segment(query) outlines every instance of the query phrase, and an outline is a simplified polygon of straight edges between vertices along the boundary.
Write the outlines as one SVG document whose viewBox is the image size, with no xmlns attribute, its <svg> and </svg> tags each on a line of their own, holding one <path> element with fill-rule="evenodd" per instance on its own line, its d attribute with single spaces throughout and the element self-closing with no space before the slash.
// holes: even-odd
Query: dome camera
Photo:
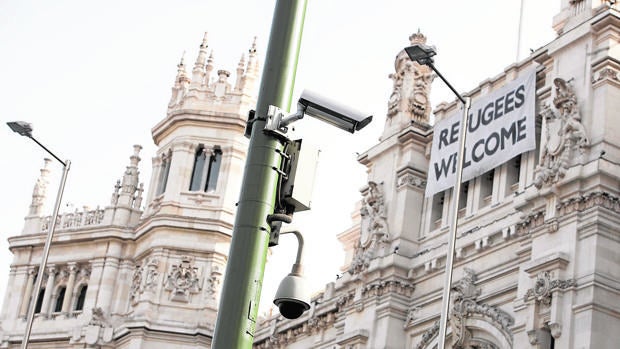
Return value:
<svg viewBox="0 0 620 349">
<path fill-rule="evenodd" d="M 297 273 L 292 272 L 282 280 L 279 286 L 273 303 L 278 307 L 281 315 L 288 319 L 295 319 L 300 317 L 304 312 L 310 308 L 310 295 L 304 278 Z"/>
</svg>

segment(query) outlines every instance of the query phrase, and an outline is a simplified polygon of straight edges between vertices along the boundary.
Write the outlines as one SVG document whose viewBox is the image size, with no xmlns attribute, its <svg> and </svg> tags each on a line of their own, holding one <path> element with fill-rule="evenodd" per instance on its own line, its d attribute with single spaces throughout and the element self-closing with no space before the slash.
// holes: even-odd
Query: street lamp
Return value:
<svg viewBox="0 0 620 349">
<path fill-rule="evenodd" d="M 445 344 L 449 306 L 449 301 L 451 290 L 453 267 L 453 259 L 455 251 L 456 233 L 458 221 L 458 206 L 461 188 L 463 164 L 463 158 L 466 138 L 467 122 L 471 101 L 470 97 L 462 97 L 434 66 L 432 57 L 436 55 L 434 47 L 419 43 L 408 47 L 404 49 L 412 61 L 416 61 L 419 65 L 426 65 L 430 67 L 452 91 L 456 96 L 464 105 L 463 113 L 460 125 L 459 148 L 457 160 L 456 175 L 456 182 L 454 186 L 454 194 L 451 212 L 451 217 L 450 232 L 448 238 L 448 248 L 446 264 L 446 275 L 443 292 L 438 345 L 438 349 L 445 349 Z"/>
<path fill-rule="evenodd" d="M 45 243 L 42 257 L 31 297 L 32 300 L 28 309 L 27 319 L 25 332 L 21 347 L 23 349 L 27 349 L 32 327 L 35 310 L 35 306 L 38 301 L 44 273 L 47 263 L 50 247 L 55 229 L 58 214 L 66 182 L 68 172 L 71 164 L 70 160 L 63 161 L 33 137 L 32 134 L 33 129 L 31 124 L 21 121 L 7 122 L 7 125 L 15 132 L 31 139 L 64 166 L 59 189 L 57 195 L 50 226 Z"/>
</svg>

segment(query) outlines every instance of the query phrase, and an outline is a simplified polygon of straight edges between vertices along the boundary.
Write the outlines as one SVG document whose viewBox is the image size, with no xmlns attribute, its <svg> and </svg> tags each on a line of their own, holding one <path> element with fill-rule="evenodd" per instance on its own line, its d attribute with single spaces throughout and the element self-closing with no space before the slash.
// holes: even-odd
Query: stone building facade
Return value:
<svg viewBox="0 0 620 349">
<path fill-rule="evenodd" d="M 138 168 L 141 147 L 136 145 L 123 175 L 113 187 L 109 205 L 103 208 L 89 208 L 59 215 L 47 269 L 38 271 L 45 237 L 52 218 L 43 216 L 41 207 L 47 192 L 47 160 L 33 191 L 32 202 L 22 234 L 9 239 L 10 248 L 14 256 L 2 313 L 0 348 L 19 348 L 24 334 L 28 307 L 32 305 L 31 295 L 37 273 L 45 273 L 40 300 L 35 306 L 36 313 L 29 348 L 210 348 L 221 284 L 227 258 L 235 208 L 248 145 L 244 133 L 248 111 L 255 106 L 259 68 L 255 42 L 237 65 L 235 81 L 230 81 L 230 71 L 215 70 L 205 34 L 196 61 L 188 74 L 183 58 L 179 64 L 166 117 L 152 128 L 153 139 L 159 150 L 152 159 L 153 172 L 148 190 L 141 182 Z"/>
<path fill-rule="evenodd" d="M 457 232 L 454 275 L 445 347 L 462 349 L 553 348 L 617 348 L 620 340 L 620 202 L 620 13 L 615 2 L 586 0 L 561 0 L 561 12 L 552 20 L 558 38 L 466 93 L 475 101 L 532 70 L 536 69 L 536 149 L 510 159 L 490 171 L 463 183 L 458 207 L 459 222 Z M 412 62 L 403 50 L 396 56 L 393 91 L 390 97 L 383 135 L 378 143 L 357 158 L 367 168 L 368 184 L 361 189 L 361 199 L 353 214 L 353 226 L 338 236 L 347 254 L 341 276 L 314 296 L 310 310 L 294 321 L 275 315 L 263 318 L 254 348 L 436 349 L 447 251 L 452 188 L 425 199 L 433 130 L 430 121 L 429 94 L 434 75 L 428 67 Z M 441 120 L 462 106 L 454 102 L 439 104 L 433 111 L 436 120 Z M 410 36 L 411 44 L 427 42 L 420 32 Z"/>
<path fill-rule="evenodd" d="M 620 340 L 620 248 L 620 44 L 620 15 L 614 2 L 593 0 L 561 0 L 561 12 L 552 20 L 559 37 L 468 92 L 473 100 L 491 93 L 530 70 L 536 69 L 537 149 L 522 154 L 465 183 L 461 194 L 454 278 L 447 342 L 448 348 L 616 348 Z M 19 348 L 29 305 L 36 309 L 31 348 L 210 348 L 220 289 L 247 148 L 244 130 L 248 112 L 256 103 L 255 93 L 259 70 L 254 44 L 239 63 L 233 83 L 227 70 L 215 70 L 205 37 L 190 73 L 181 59 L 166 117 L 151 129 L 158 151 L 152 159 L 153 175 L 146 189 L 139 177 L 140 146 L 135 146 L 123 176 L 113 187 L 109 206 L 60 214 L 47 270 L 38 271 L 44 239 L 52 217 L 43 216 L 41 206 L 47 194 L 47 160 L 35 185 L 22 234 L 8 240 L 14 256 L 2 312 L 0 348 Z M 378 143 L 359 156 L 358 161 L 367 167 L 368 179 L 352 217 L 353 225 L 338 236 L 347 254 L 340 278 L 315 295 L 310 310 L 294 321 L 275 315 L 260 319 L 254 348 L 387 349 L 429 349 L 437 346 L 450 208 L 453 195 L 450 189 L 425 199 L 430 147 L 433 137 L 429 97 L 434 76 L 431 70 L 410 61 L 403 50 L 397 56 L 383 134 Z M 432 112 L 438 121 L 461 107 L 454 102 L 437 105 Z M 30 300 L 36 275 L 44 272 L 44 282 L 37 305 Z M 420 31 L 410 37 L 411 44 L 428 40 Z"/>
</svg>

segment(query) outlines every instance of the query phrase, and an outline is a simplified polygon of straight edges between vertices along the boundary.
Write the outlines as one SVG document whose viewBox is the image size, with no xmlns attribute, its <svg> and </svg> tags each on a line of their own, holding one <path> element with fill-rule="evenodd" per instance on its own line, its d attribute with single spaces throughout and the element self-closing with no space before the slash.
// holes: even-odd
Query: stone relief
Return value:
<svg viewBox="0 0 620 349">
<path fill-rule="evenodd" d="M 173 265 L 165 280 L 165 289 L 171 291 L 170 299 L 175 301 L 190 302 L 190 293 L 198 293 L 200 290 L 200 284 L 198 274 L 198 267 L 192 264 L 192 259 L 188 256 L 181 256 L 181 262 L 177 265 Z"/>
<path fill-rule="evenodd" d="M 362 217 L 361 246 L 366 248 L 373 242 L 386 242 L 389 237 L 388 231 L 386 205 L 382 188 L 376 183 L 372 181 L 368 181 L 368 190 L 362 201 L 362 207 L 360 212 Z"/>
<path fill-rule="evenodd" d="M 547 306 L 551 306 L 552 296 L 552 292 L 558 290 L 564 290 L 568 288 L 576 286 L 576 279 L 561 280 L 557 279 L 551 281 L 551 275 L 549 271 L 544 271 L 538 275 L 533 287 L 528 289 L 522 301 L 527 302 L 533 299 L 540 304 Z"/>
<path fill-rule="evenodd" d="M 220 283 L 221 283 L 222 273 L 219 266 L 213 265 L 211 272 L 209 276 L 206 281 L 206 287 L 205 294 L 207 299 L 211 299 L 215 300 L 218 292 Z"/>
<path fill-rule="evenodd" d="M 316 316 L 312 316 L 306 321 L 297 326 L 278 332 L 276 328 L 277 324 L 273 324 L 273 334 L 266 340 L 260 343 L 256 343 L 253 347 L 255 349 L 263 349 L 282 348 L 297 341 L 299 337 L 314 335 L 332 327 L 336 319 L 336 315 L 333 311 Z M 277 322 L 277 318 L 271 321 Z"/>
<path fill-rule="evenodd" d="M 427 180 L 426 179 L 416 175 L 409 173 L 407 173 L 399 178 L 398 181 L 398 188 L 402 187 L 403 186 L 409 186 L 417 188 L 424 190 L 425 189 L 427 184 Z"/>
<path fill-rule="evenodd" d="M 536 177 L 534 183 L 537 188 L 541 188 L 544 184 L 551 184 L 555 183 L 565 176 L 571 162 L 571 157 L 575 149 L 579 150 L 581 154 L 589 143 L 585 129 L 582 123 L 576 96 L 570 82 L 559 78 L 554 79 L 556 95 L 553 101 L 557 113 L 552 110 L 549 106 L 545 105 L 541 114 L 545 121 L 545 127 L 546 139 L 541 152 L 540 164 L 536 167 Z"/>
<path fill-rule="evenodd" d="M 362 218 L 360 235 L 360 239 L 356 245 L 353 259 L 349 268 L 349 273 L 354 274 L 360 273 L 366 270 L 371 260 L 376 257 L 377 250 L 388 241 L 389 236 L 387 220 L 387 211 L 383 191 L 377 183 L 370 181 L 368 184 L 368 189 L 364 195 L 360 212 Z"/>
<path fill-rule="evenodd" d="M 496 344 L 477 338 L 472 337 L 470 330 L 465 325 L 467 319 L 473 315 L 477 315 L 483 317 L 494 324 L 512 341 L 512 332 L 511 328 L 514 324 L 514 319 L 509 314 L 498 308 L 487 304 L 480 304 L 477 299 L 481 293 L 481 290 L 475 286 L 476 276 L 475 272 L 471 269 L 465 267 L 463 278 L 453 287 L 454 295 L 453 303 L 449 318 L 449 322 L 452 332 L 452 348 L 457 349 L 465 349 L 486 348 L 495 349 L 499 347 Z M 434 325 L 423 334 L 420 342 L 415 349 L 421 349 L 426 348 L 438 333 L 439 327 L 439 320 Z"/>
<path fill-rule="evenodd" d="M 606 192 L 593 192 L 586 194 L 572 197 L 561 202 L 556 205 L 556 209 L 560 217 L 574 212 L 578 212 L 597 206 L 605 208 L 617 213 L 620 213 L 620 199 Z"/>
<path fill-rule="evenodd" d="M 159 270 L 158 272 L 159 264 L 159 260 L 153 257 L 146 260 L 143 265 L 136 265 L 132 278 L 132 283 L 129 294 L 132 303 L 136 303 L 139 299 L 139 296 L 146 291 L 154 291 L 158 282 Z"/>
</svg>

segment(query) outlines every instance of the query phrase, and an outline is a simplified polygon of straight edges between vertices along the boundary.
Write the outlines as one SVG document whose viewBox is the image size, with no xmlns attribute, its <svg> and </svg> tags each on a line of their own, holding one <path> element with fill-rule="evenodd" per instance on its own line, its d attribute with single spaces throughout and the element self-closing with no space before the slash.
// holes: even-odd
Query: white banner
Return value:
<svg viewBox="0 0 620 349">
<path fill-rule="evenodd" d="M 535 68 L 527 72 L 508 84 L 472 102 L 469 115 L 463 166 L 463 182 L 470 180 L 504 163 L 517 155 L 535 148 L 535 85 L 536 79 Z M 426 189 L 426 198 L 454 186 L 458 151 L 459 147 L 460 123 L 463 112 L 462 108 L 434 125 L 434 132 L 429 170 Z"/>
</svg>

